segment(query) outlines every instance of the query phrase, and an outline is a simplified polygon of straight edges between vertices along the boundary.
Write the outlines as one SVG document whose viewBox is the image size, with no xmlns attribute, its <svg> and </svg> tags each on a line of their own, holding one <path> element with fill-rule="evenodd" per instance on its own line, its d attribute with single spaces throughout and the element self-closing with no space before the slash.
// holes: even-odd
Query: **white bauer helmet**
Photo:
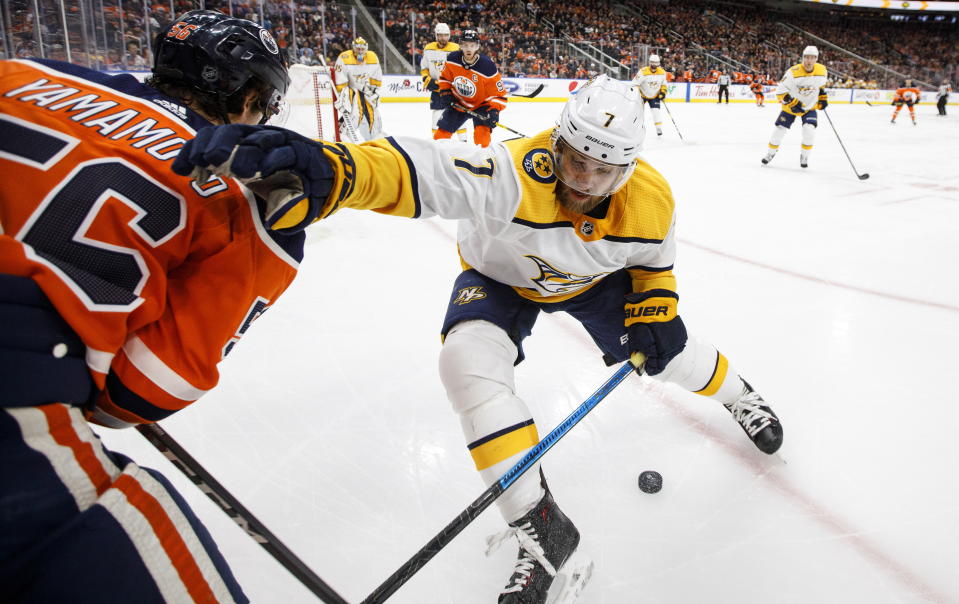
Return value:
<svg viewBox="0 0 959 604">
<path fill-rule="evenodd" d="M 567 102 L 551 137 L 556 177 L 565 184 L 581 193 L 600 196 L 610 195 L 622 187 L 633 173 L 645 134 L 643 114 L 644 105 L 638 91 L 631 83 L 612 79 L 606 75 L 600 75 L 588 82 Z M 579 173 L 585 168 L 594 173 L 608 176 L 585 183 L 577 178 L 569 166 L 575 166 Z"/>
<path fill-rule="evenodd" d="M 816 56 L 818 59 L 819 52 L 816 46 L 808 46 L 803 50 L 802 57 L 809 56 Z"/>
<path fill-rule="evenodd" d="M 649 63 L 650 65 L 654 64 L 658 65 L 661 61 L 659 55 L 655 54 L 651 54 L 649 57 Z"/>
<path fill-rule="evenodd" d="M 450 35 L 451 31 L 449 25 L 445 23 L 437 23 L 434 30 L 434 35 Z"/>
</svg>

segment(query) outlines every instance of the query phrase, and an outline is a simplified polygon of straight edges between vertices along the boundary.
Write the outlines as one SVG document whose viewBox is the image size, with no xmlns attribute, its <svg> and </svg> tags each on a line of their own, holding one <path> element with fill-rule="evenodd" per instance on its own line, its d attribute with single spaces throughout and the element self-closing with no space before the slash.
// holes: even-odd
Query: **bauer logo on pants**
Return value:
<svg viewBox="0 0 959 604">
<path fill-rule="evenodd" d="M 470 287 L 466 287 L 458 290 L 457 295 L 453 302 L 455 304 L 460 305 L 464 305 L 476 300 L 485 299 L 487 296 L 482 286 L 472 286 Z"/>
</svg>

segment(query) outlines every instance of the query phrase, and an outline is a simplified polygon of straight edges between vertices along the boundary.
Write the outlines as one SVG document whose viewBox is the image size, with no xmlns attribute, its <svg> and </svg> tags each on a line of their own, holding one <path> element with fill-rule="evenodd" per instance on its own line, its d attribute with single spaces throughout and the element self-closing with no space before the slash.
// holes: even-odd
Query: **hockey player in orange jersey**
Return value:
<svg viewBox="0 0 959 604">
<path fill-rule="evenodd" d="M 913 86 L 911 79 L 906 79 L 903 87 L 898 88 L 895 93 L 892 103 L 895 107 L 891 121 L 892 125 L 896 123 L 896 119 L 903 105 L 907 105 L 913 125 L 917 125 L 914 105 L 918 104 L 921 93 L 919 89 Z"/>
<path fill-rule="evenodd" d="M 760 107 L 764 106 L 764 88 L 763 84 L 756 80 L 751 83 L 749 87 L 751 91 L 755 95 L 756 99 L 756 105 Z"/>
<path fill-rule="evenodd" d="M 258 124 L 276 112 L 289 84 L 285 60 L 270 32 L 251 22 L 212 11 L 193 11 L 171 22 L 157 37 L 153 77 L 144 84 L 129 75 L 114 76 L 59 61 L 0 60 L 0 359 L 0 477 L 0 600 L 7 602 L 248 602 L 206 529 L 165 477 L 105 448 L 87 421 L 116 428 L 158 421 L 189 405 L 218 383 L 218 365 L 261 313 L 266 312 L 296 275 L 306 236 L 295 227 L 271 231 L 273 212 L 282 209 L 283 198 L 260 198 L 230 179 L 216 179 L 201 186 L 170 171 L 171 163 L 186 141 L 215 124 Z"/>
<path fill-rule="evenodd" d="M 467 109 L 483 117 L 472 117 L 474 126 L 474 143 L 486 148 L 490 143 L 492 130 L 497 124 L 500 112 L 506 107 L 506 91 L 497 68 L 491 59 L 479 52 L 480 43 L 477 31 L 465 30 L 460 40 L 460 50 L 449 53 L 438 83 L 441 104 L 444 108 L 443 114 L 437 124 L 433 139 L 449 139 L 471 116 L 461 109 Z"/>
</svg>

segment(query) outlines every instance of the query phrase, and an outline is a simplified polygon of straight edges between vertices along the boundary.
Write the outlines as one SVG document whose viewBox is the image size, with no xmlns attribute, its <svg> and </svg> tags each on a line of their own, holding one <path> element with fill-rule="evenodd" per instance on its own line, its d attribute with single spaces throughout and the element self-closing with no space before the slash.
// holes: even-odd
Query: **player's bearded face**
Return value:
<svg viewBox="0 0 959 604">
<path fill-rule="evenodd" d="M 802 61 L 803 66 L 807 71 L 811 71 L 815 65 L 817 58 L 815 55 L 804 55 Z"/>
<path fill-rule="evenodd" d="M 577 151 L 567 144 L 564 139 L 559 138 L 554 145 L 555 172 L 557 177 L 556 196 L 561 205 L 567 209 L 580 213 L 584 213 L 599 203 L 602 199 L 620 188 L 632 172 L 633 165 L 615 165 L 596 160 Z"/>
</svg>

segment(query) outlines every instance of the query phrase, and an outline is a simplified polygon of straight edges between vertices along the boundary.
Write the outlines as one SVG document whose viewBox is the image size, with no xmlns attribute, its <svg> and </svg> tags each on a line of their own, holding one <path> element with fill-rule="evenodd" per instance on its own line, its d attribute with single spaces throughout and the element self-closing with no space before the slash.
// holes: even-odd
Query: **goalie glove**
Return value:
<svg viewBox="0 0 959 604">
<path fill-rule="evenodd" d="M 346 116 L 351 114 L 353 108 L 348 88 L 344 87 L 341 91 L 338 92 L 334 103 L 334 109 L 342 116 Z"/>
<path fill-rule="evenodd" d="M 321 145 L 292 131 L 272 126 L 253 126 L 239 123 L 201 129 L 194 138 L 185 144 L 171 166 L 174 173 L 195 178 L 202 184 L 213 174 L 237 178 L 266 202 L 265 221 L 268 228 L 283 233 L 294 233 L 302 230 L 320 216 L 334 184 L 334 173 Z"/>
<path fill-rule="evenodd" d="M 364 95 L 367 101 L 373 106 L 377 106 L 380 99 L 378 88 L 368 84 L 364 88 Z"/>
<path fill-rule="evenodd" d="M 670 361 L 684 349 L 687 341 L 687 332 L 682 319 L 677 315 L 678 295 L 674 292 L 664 289 L 655 289 L 650 291 L 628 294 L 625 298 L 625 323 L 628 335 L 628 348 L 630 353 L 639 352 L 644 354 L 647 358 L 644 368 L 647 374 L 654 375 L 661 373 Z"/>
</svg>

